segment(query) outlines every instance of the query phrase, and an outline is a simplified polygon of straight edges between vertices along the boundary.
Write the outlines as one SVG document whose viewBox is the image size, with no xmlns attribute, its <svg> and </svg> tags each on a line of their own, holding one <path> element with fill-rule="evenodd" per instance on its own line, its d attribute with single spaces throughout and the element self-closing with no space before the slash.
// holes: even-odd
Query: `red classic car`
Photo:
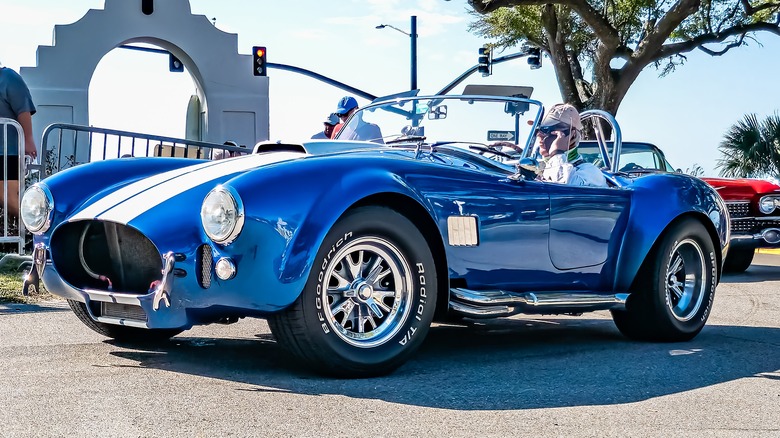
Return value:
<svg viewBox="0 0 780 438">
<path fill-rule="evenodd" d="M 724 265 L 724 272 L 743 272 L 750 266 L 757 248 L 775 247 L 780 248 L 780 186 L 765 180 L 743 178 L 735 179 L 703 177 L 701 179 L 713 186 L 725 201 L 730 214 L 731 237 L 730 245 Z M 620 170 L 630 175 L 651 172 L 675 172 L 674 168 L 669 164 L 661 150 L 650 143 L 638 142 L 623 142 L 620 158 Z M 586 160 L 597 162 L 598 147 L 596 143 L 583 141 L 580 146 L 581 153 Z"/>
<path fill-rule="evenodd" d="M 743 178 L 739 179 L 713 178 L 706 177 L 702 179 L 715 188 L 727 204 L 730 215 L 731 237 L 730 246 L 723 270 L 733 272 L 741 272 L 747 269 L 751 264 L 756 248 L 775 247 L 780 247 L 780 190 L 780 186 L 765 180 Z"/>
</svg>

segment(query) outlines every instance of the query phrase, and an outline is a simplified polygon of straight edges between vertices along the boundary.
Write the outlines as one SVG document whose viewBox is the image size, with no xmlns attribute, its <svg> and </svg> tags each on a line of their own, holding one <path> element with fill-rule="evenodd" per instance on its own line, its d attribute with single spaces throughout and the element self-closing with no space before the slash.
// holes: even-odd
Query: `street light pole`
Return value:
<svg viewBox="0 0 780 438">
<path fill-rule="evenodd" d="M 417 90 L 417 16 L 411 16 L 411 30 L 410 34 L 411 44 L 410 54 L 411 60 L 411 90 Z"/>
<path fill-rule="evenodd" d="M 411 16 L 411 32 L 407 32 L 391 25 L 383 24 L 376 26 L 377 29 L 381 29 L 388 27 L 393 29 L 410 37 L 411 42 L 410 53 L 411 79 L 411 90 L 417 90 L 417 16 Z"/>
</svg>

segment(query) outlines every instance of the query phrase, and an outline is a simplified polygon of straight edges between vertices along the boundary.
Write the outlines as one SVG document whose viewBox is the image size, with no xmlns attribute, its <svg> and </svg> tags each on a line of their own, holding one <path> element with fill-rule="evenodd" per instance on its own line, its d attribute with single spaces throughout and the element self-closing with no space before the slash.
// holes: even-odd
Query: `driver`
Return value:
<svg viewBox="0 0 780 438">
<path fill-rule="evenodd" d="M 571 185 L 607 187 L 606 179 L 600 170 L 594 165 L 583 160 L 577 149 L 581 138 L 581 132 L 583 128 L 578 111 L 575 107 L 569 104 L 557 104 L 550 109 L 538 127 L 536 133 L 536 145 L 543 158 L 545 165 L 541 176 L 543 180 Z"/>
</svg>

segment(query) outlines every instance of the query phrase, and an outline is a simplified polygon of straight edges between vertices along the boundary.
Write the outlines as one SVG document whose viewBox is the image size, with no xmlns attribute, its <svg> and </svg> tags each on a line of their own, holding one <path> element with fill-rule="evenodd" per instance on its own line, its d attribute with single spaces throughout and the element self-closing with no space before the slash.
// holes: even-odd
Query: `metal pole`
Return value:
<svg viewBox="0 0 780 438">
<path fill-rule="evenodd" d="M 417 16 L 411 16 L 411 30 L 410 34 L 411 44 L 411 49 L 410 53 L 411 59 L 411 90 L 417 89 Z"/>
</svg>

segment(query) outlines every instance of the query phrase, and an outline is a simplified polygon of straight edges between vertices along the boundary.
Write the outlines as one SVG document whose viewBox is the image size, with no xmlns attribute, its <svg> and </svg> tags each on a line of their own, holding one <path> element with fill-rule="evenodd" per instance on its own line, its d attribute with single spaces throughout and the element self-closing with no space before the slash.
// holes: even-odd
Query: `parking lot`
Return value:
<svg viewBox="0 0 780 438">
<path fill-rule="evenodd" d="M 415 357 L 389 377 L 358 380 L 336 380 L 317 377 L 295 367 L 276 346 L 264 321 L 245 320 L 230 326 L 215 325 L 188 330 L 162 346 L 140 349 L 115 344 L 83 327 L 63 302 L 48 302 L 37 306 L 0 304 L 0 409 L 3 413 L 0 436 L 455 436 L 780 436 L 780 255 L 759 254 L 747 273 L 725 277 L 718 288 L 713 313 L 702 333 L 690 343 L 658 344 L 630 342 L 619 334 L 606 312 L 570 317 L 514 318 L 460 326 L 436 325 Z"/>
</svg>

